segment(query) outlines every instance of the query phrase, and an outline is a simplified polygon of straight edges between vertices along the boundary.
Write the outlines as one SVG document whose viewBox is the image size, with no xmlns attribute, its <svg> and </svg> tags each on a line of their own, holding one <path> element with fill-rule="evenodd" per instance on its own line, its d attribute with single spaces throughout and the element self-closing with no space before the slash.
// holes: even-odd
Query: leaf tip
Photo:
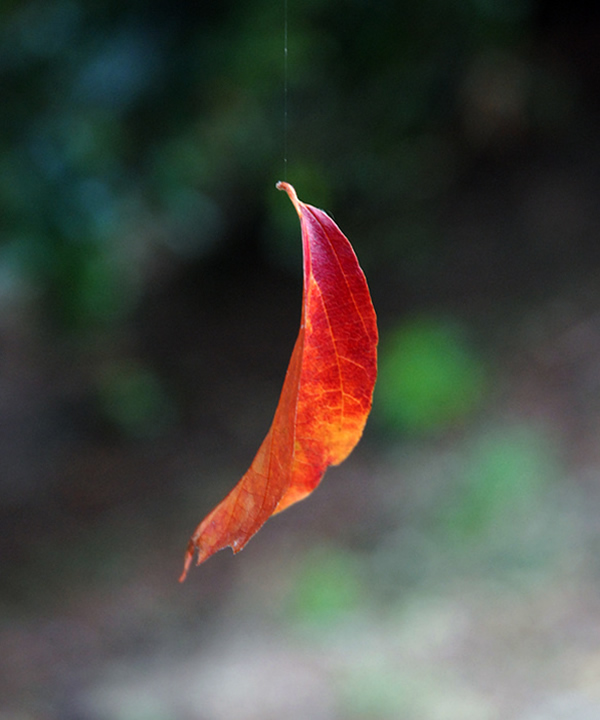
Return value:
<svg viewBox="0 0 600 720">
<path fill-rule="evenodd" d="M 301 214 L 301 209 L 300 207 L 301 203 L 298 198 L 297 194 L 294 187 L 290 184 L 284 181 L 280 181 L 276 183 L 276 188 L 287 193 L 295 208 L 299 215 Z"/>
<path fill-rule="evenodd" d="M 194 542 L 192 538 L 189 543 L 186 552 L 184 562 L 184 568 L 179 580 L 180 584 L 184 582 L 186 578 L 193 559 L 196 547 Z"/>
</svg>

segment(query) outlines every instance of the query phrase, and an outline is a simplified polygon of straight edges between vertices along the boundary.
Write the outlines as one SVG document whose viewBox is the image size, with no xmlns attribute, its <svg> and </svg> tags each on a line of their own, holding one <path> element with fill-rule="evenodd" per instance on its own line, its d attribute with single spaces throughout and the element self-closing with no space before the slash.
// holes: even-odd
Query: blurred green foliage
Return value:
<svg viewBox="0 0 600 720">
<path fill-rule="evenodd" d="M 294 573 L 287 603 L 287 609 L 291 619 L 298 622 L 327 626 L 365 603 L 364 565 L 360 558 L 346 549 L 323 545 L 315 547 L 304 556 L 300 565 Z"/>
<path fill-rule="evenodd" d="M 168 3 L 164 0 L 14 1 L 0 4 L 0 74 L 3 90 L 0 126 L 0 297 L 25 299 L 48 338 L 65 331 L 87 350 L 115 337 L 131 322 L 153 284 L 173 268 L 209 269 L 209 258 L 243 256 L 283 267 L 288 273 L 301 273 L 297 218 L 274 185 L 284 173 L 284 4 L 263 0 Z M 334 212 L 356 248 L 376 296 L 387 292 L 388 307 L 401 307 L 389 297 L 401 288 L 436 286 L 446 241 L 437 221 L 438 202 L 480 149 L 540 123 L 549 126 L 567 106 L 565 83 L 551 82 L 526 52 L 533 7 L 527 1 L 397 0 L 312 0 L 287 3 L 288 70 L 287 175 L 303 199 Z M 441 427 L 472 412 L 485 385 L 480 360 L 456 324 L 423 319 L 398 329 L 383 345 L 378 404 L 387 427 L 418 432 Z M 160 379 L 124 382 L 120 373 L 93 378 L 101 407 L 108 398 L 123 405 L 110 420 L 136 434 L 160 403 Z M 132 399 L 143 385 L 150 393 L 136 410 Z M 125 342 L 113 354 L 130 355 Z"/>
<path fill-rule="evenodd" d="M 229 249 L 233 230 L 251 226 L 250 218 L 262 217 L 259 241 L 266 254 L 282 227 L 266 212 L 283 169 L 283 5 L 268 1 L 172 3 L 156 0 L 78 2 L 74 0 L 17 0 L 0 5 L 0 74 L 4 93 L 0 116 L 0 275 L 5 293 L 27 286 L 59 323 L 76 330 L 119 325 L 129 316 L 150 278 L 148 258 L 166 249 L 186 261 Z M 511 55 L 526 32 L 530 8 L 528 2 L 429 0 L 425 2 L 314 0 L 288 3 L 289 81 L 289 177 L 303 198 L 326 207 L 347 205 L 347 225 L 363 228 L 355 242 L 371 252 L 371 265 L 401 258 L 437 192 L 454 177 L 460 164 L 456 123 L 464 103 L 465 79 L 475 58 L 492 47 Z"/>
<path fill-rule="evenodd" d="M 519 527 L 523 537 L 527 537 L 527 529 L 533 527 L 540 508 L 544 507 L 548 490 L 560 474 L 561 460 L 547 430 L 532 423 L 491 426 L 482 433 L 472 435 L 464 447 L 457 465 L 453 490 L 454 498 L 441 503 L 439 509 L 442 523 L 452 538 L 468 541 L 508 537 L 507 528 Z"/>
<path fill-rule="evenodd" d="M 483 397 L 485 389 L 485 364 L 469 341 L 466 329 L 453 319 L 423 315 L 405 321 L 383 339 L 380 353 L 379 374 L 375 397 L 376 409 L 380 417 L 389 428 L 410 432 L 420 432 L 442 429 L 464 419 L 477 408 Z"/>
<path fill-rule="evenodd" d="M 97 404 L 104 418 L 117 429 L 128 436 L 144 438 L 153 437 L 170 427 L 176 418 L 176 411 L 165 390 L 154 373 L 150 369 L 131 361 L 114 361 L 100 375 L 97 390 Z"/>
</svg>

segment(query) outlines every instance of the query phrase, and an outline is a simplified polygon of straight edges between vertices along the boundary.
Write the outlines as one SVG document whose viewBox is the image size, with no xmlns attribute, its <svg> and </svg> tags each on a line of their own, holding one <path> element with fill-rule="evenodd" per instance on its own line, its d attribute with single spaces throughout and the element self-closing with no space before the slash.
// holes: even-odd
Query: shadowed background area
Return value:
<svg viewBox="0 0 600 720">
<path fill-rule="evenodd" d="M 287 0 L 288 73 L 284 78 L 284 2 L 10 1 L 0 3 L 0 599 L 0 720 L 555 720 L 600 717 L 600 202 L 600 17 L 581 3 L 474 0 L 379 1 Z M 268 428 L 298 328 L 301 291 L 300 231 L 294 209 L 274 185 L 286 173 L 302 200 L 326 209 L 350 238 L 368 278 L 381 326 L 380 371 L 373 412 L 362 442 L 346 464 L 329 471 L 315 495 L 269 522 L 240 556 L 221 553 L 177 585 L 188 538 L 199 521 L 244 473 Z"/>
</svg>

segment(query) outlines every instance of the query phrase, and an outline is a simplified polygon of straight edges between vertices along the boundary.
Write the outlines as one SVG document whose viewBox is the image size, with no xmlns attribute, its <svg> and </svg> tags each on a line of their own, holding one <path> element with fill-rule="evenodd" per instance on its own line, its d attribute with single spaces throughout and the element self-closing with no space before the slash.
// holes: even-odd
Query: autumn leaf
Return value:
<svg viewBox="0 0 600 720">
<path fill-rule="evenodd" d="M 309 495 L 319 483 L 326 469 L 343 461 L 358 443 L 370 411 L 377 370 L 377 346 L 378 334 L 375 313 L 364 274 L 348 240 L 325 212 L 301 202 L 290 184 L 280 181 L 276 187 L 287 192 L 300 218 L 302 235 L 304 280 L 301 324 L 272 424 L 249 469 L 232 491 L 202 521 L 189 541 L 181 581 L 185 578 L 197 550 L 197 565 L 228 545 L 237 553 L 270 517 Z"/>
</svg>

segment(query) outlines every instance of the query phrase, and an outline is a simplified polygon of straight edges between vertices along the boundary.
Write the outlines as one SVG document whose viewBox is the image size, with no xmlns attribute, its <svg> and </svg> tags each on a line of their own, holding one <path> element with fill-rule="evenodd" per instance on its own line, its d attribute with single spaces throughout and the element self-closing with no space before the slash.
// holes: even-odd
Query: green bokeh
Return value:
<svg viewBox="0 0 600 720">
<path fill-rule="evenodd" d="M 11 2 L 0 5 L 0 73 L 4 79 L 0 145 L 0 246 L 15 247 L 10 273 L 31 277 L 44 301 L 39 306 L 79 332 L 101 321 L 117 329 L 134 311 L 141 268 L 131 261 L 112 284 L 110 309 L 96 291 L 99 275 L 118 266 L 119 246 L 130 241 L 132 218 L 144 256 L 167 249 L 193 260 L 228 249 L 231 234 L 244 226 L 244 218 L 267 212 L 269 201 L 265 199 L 284 170 L 284 123 L 287 129 L 288 178 L 305 200 L 333 211 L 343 209 L 347 229 L 359 228 L 354 239 L 361 257 L 369 257 L 371 233 L 380 239 L 369 258 L 372 266 L 412 254 L 398 239 L 398 227 L 410 217 L 419 228 L 430 214 L 429 203 L 455 177 L 461 162 L 451 133 L 470 63 L 490 44 L 510 54 L 527 27 L 530 3 L 464 3 L 429 0 L 419 4 L 383 0 L 375 5 L 324 0 L 288 4 L 288 78 L 284 77 L 283 7 L 265 1 L 179 4 L 173 6 L 150 0 L 130 3 L 59 1 L 55 2 Z M 267 217 L 258 240 L 263 252 L 288 265 L 288 254 L 274 241 L 273 222 Z M 287 85 L 288 118 L 284 121 L 284 81 Z M 57 280 L 57 264 L 65 271 Z M 395 237 L 388 248 L 383 238 Z M 44 303 L 49 294 L 58 302 Z"/>
<path fill-rule="evenodd" d="M 101 374 L 97 383 L 97 402 L 102 416 L 121 432 L 131 438 L 152 438 L 169 428 L 176 419 L 176 412 L 172 402 L 157 375 L 150 369 L 138 363 L 124 360 L 111 363 Z"/>
<path fill-rule="evenodd" d="M 556 445 L 544 429 L 528 423 L 519 423 L 505 426 L 501 424 L 489 427 L 479 435 L 474 435 L 466 442 L 457 465 L 456 483 L 453 491 L 454 497 L 445 504 L 443 499 L 439 509 L 449 533 L 454 537 L 470 540 L 492 534 L 503 538 L 517 531 L 527 537 L 526 527 L 532 527 L 539 516 L 537 509 L 545 506 L 545 497 L 554 479 L 560 475 L 561 464 Z"/>
<path fill-rule="evenodd" d="M 380 416 L 389 427 L 411 432 L 422 432 L 445 427 L 463 419 L 477 407 L 481 400 L 485 387 L 485 369 L 483 361 L 469 342 L 465 329 L 454 320 L 424 315 L 405 322 L 398 327 L 383 340 L 380 355 L 379 375 L 376 393 L 376 403 Z"/>
<path fill-rule="evenodd" d="M 291 617 L 296 621 L 320 624 L 326 624 L 342 617 L 348 612 L 360 607 L 365 598 L 362 564 L 358 558 L 348 550 L 324 545 L 316 547 L 305 556 L 293 577 L 287 605 Z"/>
</svg>

